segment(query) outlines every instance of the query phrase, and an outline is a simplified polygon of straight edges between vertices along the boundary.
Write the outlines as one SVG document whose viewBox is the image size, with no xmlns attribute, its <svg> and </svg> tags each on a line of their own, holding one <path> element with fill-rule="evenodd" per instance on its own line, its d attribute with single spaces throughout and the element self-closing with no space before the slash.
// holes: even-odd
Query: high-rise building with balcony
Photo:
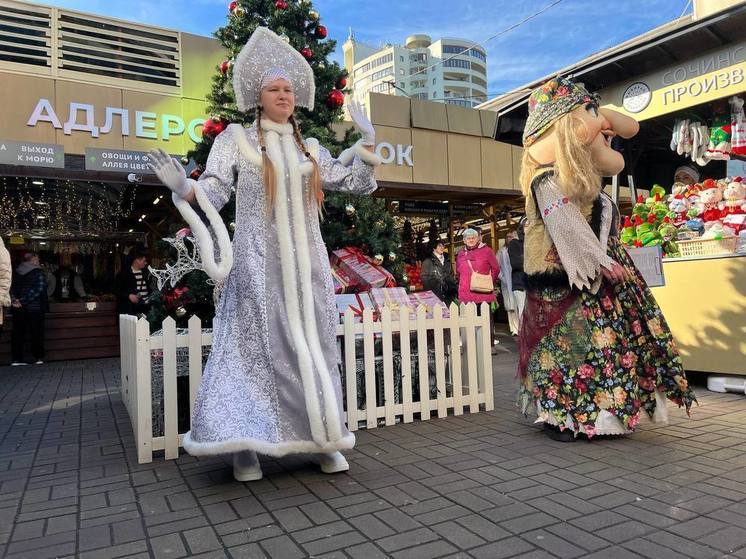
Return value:
<svg viewBox="0 0 746 559">
<path fill-rule="evenodd" d="M 474 107 L 487 99 L 487 82 L 486 53 L 480 45 L 467 39 L 443 38 L 433 42 L 430 36 L 418 33 L 407 38 L 404 45 L 387 44 L 379 48 L 357 42 L 351 30 L 349 36 L 343 46 L 344 64 L 350 76 L 349 83 L 355 99 L 364 103 L 368 92 L 401 95 L 470 107 Z"/>
</svg>

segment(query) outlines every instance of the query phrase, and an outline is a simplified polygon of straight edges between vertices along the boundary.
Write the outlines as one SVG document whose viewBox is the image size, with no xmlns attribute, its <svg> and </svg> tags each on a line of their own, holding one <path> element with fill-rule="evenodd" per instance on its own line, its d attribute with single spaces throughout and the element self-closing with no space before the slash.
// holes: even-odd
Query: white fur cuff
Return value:
<svg viewBox="0 0 746 559">
<path fill-rule="evenodd" d="M 373 152 L 368 151 L 362 144 L 359 140 L 354 146 L 355 154 L 359 156 L 362 161 L 371 166 L 376 166 L 380 165 L 382 161 L 380 156 Z"/>
</svg>

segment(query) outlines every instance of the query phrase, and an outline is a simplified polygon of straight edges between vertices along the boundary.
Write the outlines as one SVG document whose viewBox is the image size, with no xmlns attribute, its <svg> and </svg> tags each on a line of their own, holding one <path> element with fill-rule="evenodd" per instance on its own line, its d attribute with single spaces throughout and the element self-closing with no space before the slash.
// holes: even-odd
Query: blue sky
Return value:
<svg viewBox="0 0 746 559">
<path fill-rule="evenodd" d="M 488 75 L 490 96 L 504 92 L 550 73 L 596 52 L 612 46 L 679 17 L 686 10 L 691 11 L 688 0 L 563 0 L 560 4 L 519 28 L 484 44 L 488 55 Z M 435 38 L 446 36 L 467 38 L 480 42 L 550 4 L 552 0 L 362 0 L 315 0 L 314 5 L 330 32 L 330 37 L 337 40 L 337 59 L 341 60 L 341 45 L 347 37 L 348 28 L 352 27 L 358 40 L 372 44 L 401 43 L 412 33 L 426 33 Z M 206 35 L 225 23 L 228 0 L 45 0 L 49 4 Z"/>
</svg>

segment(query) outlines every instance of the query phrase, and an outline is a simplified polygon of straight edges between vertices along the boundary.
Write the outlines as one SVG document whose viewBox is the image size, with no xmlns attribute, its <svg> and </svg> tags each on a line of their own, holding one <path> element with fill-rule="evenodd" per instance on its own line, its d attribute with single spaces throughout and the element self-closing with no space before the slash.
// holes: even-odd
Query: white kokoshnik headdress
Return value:
<svg viewBox="0 0 746 559">
<path fill-rule="evenodd" d="M 258 27 L 240 52 L 235 61 L 233 73 L 233 85 L 238 108 L 243 112 L 258 106 L 262 89 L 277 79 L 284 79 L 293 85 L 295 96 L 295 104 L 312 110 L 314 106 L 315 84 L 313 71 L 304 56 L 266 27 Z"/>
</svg>

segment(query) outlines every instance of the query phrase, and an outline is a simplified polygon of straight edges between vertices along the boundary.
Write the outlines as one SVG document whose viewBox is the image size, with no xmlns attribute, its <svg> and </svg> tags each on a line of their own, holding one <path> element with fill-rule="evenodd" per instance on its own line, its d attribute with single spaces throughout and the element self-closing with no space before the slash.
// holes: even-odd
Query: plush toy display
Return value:
<svg viewBox="0 0 746 559">
<path fill-rule="evenodd" d="M 626 216 L 620 237 L 621 242 L 628 246 L 632 246 L 636 238 L 636 229 L 630 217 L 631 216 Z"/>
<path fill-rule="evenodd" d="M 655 214 L 650 213 L 647 220 L 636 227 L 637 238 L 642 246 L 653 246 L 660 245 L 662 241 L 657 229 L 657 220 Z"/>
<path fill-rule="evenodd" d="M 687 186 L 684 194 L 691 206 L 695 205 L 699 200 L 699 198 L 702 186 L 698 183 L 697 183 Z"/>
<path fill-rule="evenodd" d="M 746 184 L 744 184 L 742 177 L 736 177 L 727 185 L 724 191 L 724 206 L 721 212 L 721 219 L 733 214 L 742 214 L 746 213 Z"/>
<path fill-rule="evenodd" d="M 667 215 L 663 220 L 658 229 L 658 234 L 661 240 L 661 245 L 666 256 L 674 256 L 680 253 L 676 242 L 678 235 L 678 229 Z"/>
<path fill-rule="evenodd" d="M 702 184 L 702 189 L 699 195 L 699 200 L 696 205 L 698 215 L 703 221 L 705 225 L 705 229 L 708 229 L 720 219 L 721 212 L 724 206 L 722 202 L 723 198 L 723 192 L 719 183 L 712 179 L 707 179 Z"/>
<path fill-rule="evenodd" d="M 638 195 L 637 202 L 633 208 L 632 212 L 633 216 L 639 216 L 644 222 L 647 218 L 650 210 L 646 204 L 643 195 Z"/>
<path fill-rule="evenodd" d="M 679 240 L 697 238 L 714 228 L 715 232 L 705 238 L 720 238 L 723 234 L 732 235 L 746 229 L 746 181 L 741 177 L 719 180 L 707 179 L 702 182 L 689 185 L 679 182 L 673 184 L 671 193 L 667 198 L 667 204 L 662 201 L 661 196 L 662 187 L 655 185 L 651 190 L 651 196 L 643 203 L 643 196 L 639 196 L 630 216 L 625 217 L 621 232 L 620 239 L 625 246 L 653 246 L 659 243 L 667 256 L 678 256 L 679 251 L 675 241 Z"/>
<path fill-rule="evenodd" d="M 716 115 L 713 119 L 713 124 L 710 131 L 710 141 L 705 155 L 706 161 L 717 160 L 729 160 L 731 148 L 731 125 L 729 115 L 724 114 L 725 110 L 721 109 L 722 113 Z"/>
<path fill-rule="evenodd" d="M 670 198 L 668 207 L 669 211 L 668 216 L 672 220 L 674 225 L 678 227 L 687 221 L 687 213 L 690 208 L 690 204 L 687 198 L 682 194 L 676 194 Z"/>
<path fill-rule="evenodd" d="M 678 181 L 672 185 L 670 197 L 672 197 L 679 195 L 685 195 L 689 185 Z"/>
<path fill-rule="evenodd" d="M 650 190 L 650 196 L 644 201 L 648 207 L 652 207 L 656 202 L 660 201 L 666 195 L 665 188 L 656 183 Z"/>
<path fill-rule="evenodd" d="M 657 220 L 661 220 L 668 215 L 669 210 L 661 195 L 656 193 L 655 196 L 653 205 L 651 207 L 651 213 L 654 214 Z"/>
</svg>

